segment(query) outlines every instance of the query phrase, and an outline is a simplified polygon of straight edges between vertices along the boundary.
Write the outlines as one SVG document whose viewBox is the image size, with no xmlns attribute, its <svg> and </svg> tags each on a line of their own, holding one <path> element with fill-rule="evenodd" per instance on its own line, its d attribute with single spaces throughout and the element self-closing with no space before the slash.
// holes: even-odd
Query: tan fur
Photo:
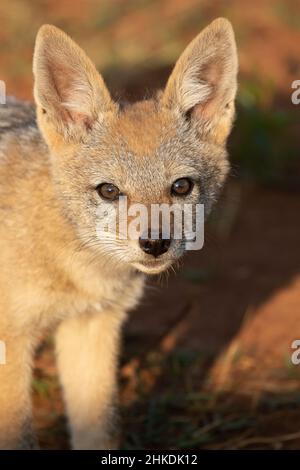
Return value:
<svg viewBox="0 0 300 470">
<path fill-rule="evenodd" d="M 111 99 L 103 80 L 83 51 L 61 31 L 52 26 L 43 26 L 38 33 L 34 58 L 35 93 L 38 127 L 33 107 L 11 99 L 0 110 L 0 289 L 0 339 L 6 343 L 7 363 L 0 366 L 0 449 L 37 447 L 32 431 L 30 389 L 32 355 L 44 333 L 51 328 L 57 330 L 57 349 L 58 365 L 70 424 L 73 448 L 100 449 L 117 447 L 119 431 L 116 421 L 117 383 L 116 374 L 120 331 L 127 312 L 137 304 L 143 292 L 144 273 L 154 274 L 165 269 L 184 252 L 181 244 L 174 241 L 158 266 L 147 266 L 149 256 L 140 249 L 137 242 L 117 239 L 104 242 L 96 238 L 96 208 L 109 208 L 111 203 L 101 200 L 95 189 L 101 182 L 112 182 L 127 194 L 130 203 L 141 202 L 146 203 L 173 202 L 169 187 L 177 178 L 189 176 L 197 182 L 185 202 L 203 202 L 208 213 L 216 198 L 228 171 L 225 143 L 232 124 L 236 89 L 237 60 L 232 28 L 227 20 L 217 19 L 196 38 L 179 59 L 164 91 L 154 99 L 122 108 Z"/>
</svg>

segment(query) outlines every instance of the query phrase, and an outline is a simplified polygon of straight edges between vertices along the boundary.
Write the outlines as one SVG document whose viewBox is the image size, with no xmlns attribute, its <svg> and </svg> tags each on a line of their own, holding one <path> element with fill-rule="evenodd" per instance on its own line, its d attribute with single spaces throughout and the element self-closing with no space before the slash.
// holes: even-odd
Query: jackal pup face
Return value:
<svg viewBox="0 0 300 470">
<path fill-rule="evenodd" d="M 38 33 L 34 57 L 35 95 L 39 127 L 49 147 L 51 155 L 53 182 L 64 212 L 75 228 L 78 236 L 84 245 L 117 263 L 133 266 L 146 273 L 156 273 L 162 271 L 183 254 L 185 247 L 184 240 L 175 240 L 171 233 L 169 239 L 154 239 L 148 234 L 137 239 L 116 235 L 116 230 L 112 230 L 112 219 L 117 214 L 116 227 L 120 227 L 119 196 L 126 196 L 128 209 L 139 202 L 149 209 L 152 204 L 189 204 L 203 203 L 207 214 L 226 176 L 228 167 L 225 145 L 234 118 L 234 101 L 236 92 L 237 58 L 233 29 L 226 19 L 217 19 L 194 39 L 178 60 L 164 90 L 151 100 L 141 102 L 122 108 L 112 100 L 102 78 L 84 52 L 67 36 L 55 26 L 44 25 Z M 107 221 L 107 236 L 99 236 L 98 224 L 103 220 Z M 132 214 L 125 223 L 132 222 Z"/>
</svg>

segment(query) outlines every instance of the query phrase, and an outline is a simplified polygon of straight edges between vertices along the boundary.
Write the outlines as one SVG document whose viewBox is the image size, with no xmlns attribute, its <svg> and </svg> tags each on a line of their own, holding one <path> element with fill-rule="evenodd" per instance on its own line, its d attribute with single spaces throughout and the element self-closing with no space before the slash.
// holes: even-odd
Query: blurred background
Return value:
<svg viewBox="0 0 300 470">
<path fill-rule="evenodd" d="M 7 83 L 7 93 L 32 100 L 32 80 L 31 65 L 35 34 L 42 23 L 52 23 L 62 28 L 82 46 L 102 73 L 115 97 L 134 100 L 149 96 L 154 89 L 163 86 L 174 63 L 190 40 L 215 17 L 226 16 L 233 24 L 239 49 L 240 68 L 237 121 L 229 143 L 232 171 L 224 192 L 206 227 L 206 242 L 203 251 L 188 254 L 178 273 L 151 280 L 142 304 L 130 317 L 125 329 L 120 379 L 123 422 L 123 449 L 150 448 L 173 449 L 243 449 L 247 448 L 300 449 L 300 367 L 291 363 L 291 343 L 300 337 L 300 108 L 291 102 L 292 82 L 300 77 L 300 0 L 254 0 L 250 2 L 206 0 L 0 0 L 0 79 Z M 67 448 L 67 433 L 54 359 L 51 336 L 38 351 L 33 384 L 35 405 L 35 420 L 43 448 Z"/>
</svg>

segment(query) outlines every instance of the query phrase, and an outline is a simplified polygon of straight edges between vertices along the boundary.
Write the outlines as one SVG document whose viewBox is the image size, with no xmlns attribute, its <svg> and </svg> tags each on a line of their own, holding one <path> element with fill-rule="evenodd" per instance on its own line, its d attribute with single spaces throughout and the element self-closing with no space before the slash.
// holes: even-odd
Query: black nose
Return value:
<svg viewBox="0 0 300 470">
<path fill-rule="evenodd" d="M 146 253 L 155 257 L 157 257 L 167 252 L 170 246 L 171 242 L 169 239 L 145 239 L 140 237 L 139 240 L 139 244 L 142 250 Z"/>
</svg>

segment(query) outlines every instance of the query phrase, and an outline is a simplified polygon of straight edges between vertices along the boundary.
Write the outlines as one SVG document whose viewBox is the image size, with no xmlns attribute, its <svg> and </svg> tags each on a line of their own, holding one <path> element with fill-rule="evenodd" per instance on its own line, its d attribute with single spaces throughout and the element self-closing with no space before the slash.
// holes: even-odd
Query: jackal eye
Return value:
<svg viewBox="0 0 300 470">
<path fill-rule="evenodd" d="M 177 196 L 185 196 L 189 194 L 192 191 L 194 184 L 189 178 L 182 178 L 178 179 L 173 183 L 171 187 L 171 191 L 172 195 Z"/>
<path fill-rule="evenodd" d="M 101 183 L 96 189 L 100 197 L 107 200 L 113 201 L 118 199 L 120 195 L 120 192 L 117 186 L 116 186 L 111 183 Z"/>
</svg>

